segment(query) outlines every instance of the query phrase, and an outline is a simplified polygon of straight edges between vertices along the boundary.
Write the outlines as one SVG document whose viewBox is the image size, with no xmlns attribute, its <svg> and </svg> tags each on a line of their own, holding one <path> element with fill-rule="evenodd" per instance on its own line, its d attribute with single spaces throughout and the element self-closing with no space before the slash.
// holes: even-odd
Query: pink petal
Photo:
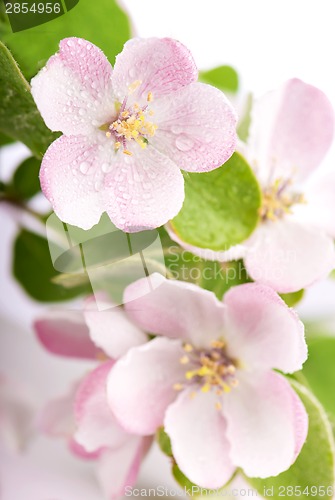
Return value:
<svg viewBox="0 0 335 500">
<path fill-rule="evenodd" d="M 118 420 L 126 430 L 134 434 L 149 435 L 155 432 L 158 427 L 162 425 L 166 408 L 175 398 L 177 393 L 173 386 L 177 382 L 183 381 L 185 377 L 185 369 L 179 361 L 184 353 L 180 341 L 163 338 L 156 338 L 148 343 L 130 350 L 127 355 L 116 363 L 110 373 L 107 385 L 109 403 Z"/>
<path fill-rule="evenodd" d="M 236 147 L 236 127 L 237 117 L 235 111 L 222 92 L 212 86 L 200 83 L 194 83 L 182 89 L 153 103 L 152 107 L 155 111 L 154 118 L 158 128 L 152 140 L 152 145 L 172 159 L 180 168 L 192 172 L 204 172 L 212 170 L 220 166 L 231 157 Z"/>
<path fill-rule="evenodd" d="M 50 145 L 43 159 L 40 174 L 41 187 L 43 192 L 50 202 L 56 214 L 62 221 L 87 229 L 98 223 L 104 208 L 102 197 L 99 191 L 102 186 L 103 178 L 102 165 L 115 153 L 107 146 L 101 151 L 98 144 L 92 144 L 84 136 L 74 137 L 62 136 Z"/>
<path fill-rule="evenodd" d="M 298 211 L 299 218 L 302 216 L 304 220 L 308 221 L 316 226 L 325 230 L 327 234 L 335 238 L 335 219 L 334 215 L 335 211 L 335 172 L 330 171 L 319 175 L 312 176 L 304 187 L 304 195 L 307 201 L 307 203 L 301 206 L 301 210 Z"/>
<path fill-rule="evenodd" d="M 71 453 L 80 458 L 86 460 L 95 460 L 99 458 L 103 452 L 103 450 L 102 449 L 91 452 L 86 451 L 84 447 L 82 446 L 72 438 L 68 441 L 68 447 L 71 452 Z"/>
<path fill-rule="evenodd" d="M 72 357 L 86 359 L 96 359 L 99 353 L 99 350 L 90 339 L 89 330 L 85 322 L 83 314 L 79 311 L 55 310 L 50 310 L 45 313 L 34 321 L 34 329 L 39 340 L 46 349 L 53 354 L 59 355 L 67 357 Z"/>
<path fill-rule="evenodd" d="M 145 330 L 157 334 L 189 340 L 202 348 L 209 345 L 211 340 L 215 339 L 222 333 L 224 326 L 224 307 L 218 300 L 213 293 L 202 289 L 192 284 L 174 280 L 168 280 L 159 274 L 155 273 L 147 278 L 139 280 L 127 287 L 124 296 L 124 302 L 127 313 L 134 322 Z M 145 294 L 148 289 L 148 284 L 152 284 L 152 292 Z"/>
<path fill-rule="evenodd" d="M 260 178 L 268 182 L 279 177 L 289 177 L 293 174 L 300 179 L 307 177 L 321 162 L 332 142 L 334 126 L 334 113 L 330 102 L 322 91 L 297 79 L 290 79 L 281 88 L 266 95 L 255 104 L 252 113 L 252 122 L 249 141 L 249 159 L 257 161 L 257 167 Z"/>
<path fill-rule="evenodd" d="M 192 398 L 192 389 L 181 392 L 178 398 L 167 410 L 164 423 L 165 429 L 171 439 L 173 454 L 180 469 L 191 481 L 203 488 L 220 488 L 228 482 L 235 469 L 229 457 L 230 446 L 226 436 L 226 422 L 220 411 L 216 407 L 217 397 L 213 392 L 205 393 L 200 391 Z"/>
<path fill-rule="evenodd" d="M 249 241 L 249 250 L 245 258 L 245 265 L 249 275 L 255 280 L 272 287 L 279 292 L 283 293 L 296 291 L 309 286 L 318 280 L 326 276 L 334 268 L 335 262 L 334 242 L 323 231 L 310 225 L 294 220 L 291 216 L 281 220 L 267 222 L 259 226 Z"/>
<path fill-rule="evenodd" d="M 112 221 L 118 228 L 128 232 L 134 232 L 142 230 L 155 228 L 162 225 L 172 218 L 180 211 L 184 198 L 184 184 L 183 177 L 178 167 L 173 162 L 150 146 L 143 150 L 136 144 L 127 148 L 132 151 L 132 156 L 125 155 L 120 151 L 115 157 L 115 164 L 113 170 L 106 175 L 105 182 L 104 202 L 106 210 Z"/>
<path fill-rule="evenodd" d="M 229 394 L 225 395 L 223 412 L 227 420 L 227 436 L 231 445 L 230 458 L 235 465 L 242 468 L 248 476 L 262 478 L 276 475 L 288 469 L 298 456 L 307 436 L 308 424 L 308 418 L 305 410 L 300 400 L 284 377 L 274 372 L 268 372 L 255 379 L 248 376 L 235 388 Z"/>
<path fill-rule="evenodd" d="M 114 362 L 108 362 L 101 365 L 88 375 L 81 384 L 76 394 L 74 409 L 77 428 L 74 438 L 80 444 L 88 451 L 91 452 L 107 447 L 116 448 L 123 445 L 128 439 L 128 435 L 120 426 L 117 422 L 107 402 L 107 389 L 106 384 L 107 379 Z"/>
<path fill-rule="evenodd" d="M 89 328 L 89 333 L 92 340 L 96 346 L 101 347 L 106 354 L 111 358 L 116 359 L 124 355 L 132 347 L 143 344 L 147 341 L 147 335 L 128 319 L 124 311 L 120 307 L 101 311 L 91 310 L 86 310 L 84 314 L 86 322 Z"/>
<path fill-rule="evenodd" d="M 126 487 L 132 487 L 136 481 L 140 466 L 147 447 L 146 442 L 146 438 L 142 438 L 137 436 L 129 436 L 128 440 L 120 447 L 114 450 L 108 450 L 104 451 L 100 458 L 96 473 L 103 492 L 108 499 L 117 499 L 124 496 Z"/>
<path fill-rule="evenodd" d="M 187 251 L 192 253 L 200 257 L 205 260 L 213 261 L 226 262 L 240 259 L 244 257 L 246 253 L 247 247 L 239 244 L 231 247 L 226 251 L 216 251 L 209 249 L 205 249 L 191 245 L 181 239 L 175 231 L 171 223 L 168 223 L 165 228 L 169 235 L 171 239 L 177 243 Z"/>
<path fill-rule="evenodd" d="M 75 428 L 73 408 L 75 394 L 79 384 L 75 383 L 70 389 L 67 394 L 51 400 L 45 405 L 40 414 L 38 420 L 38 427 L 43 433 L 53 437 L 61 437 L 71 441 Z"/>
<path fill-rule="evenodd" d="M 195 63 L 189 50 L 182 44 L 175 40 L 167 38 L 157 38 L 141 39 L 137 38 L 131 40 L 126 43 L 122 52 L 117 56 L 113 76 L 113 87 L 116 94 L 121 102 L 129 93 L 129 86 L 133 83 L 139 81 L 141 83 L 133 97 L 139 98 L 144 95 L 145 99 L 150 91 L 155 99 L 171 93 L 197 80 L 198 72 Z"/>
<path fill-rule="evenodd" d="M 54 131 L 61 131 L 67 135 L 89 134 L 112 118 L 115 113 L 114 102 L 111 80 L 112 68 L 102 51 L 86 40 L 75 38 L 61 40 L 59 52 L 50 58 L 46 65 L 31 82 L 33 96 L 47 126 Z"/>
<path fill-rule="evenodd" d="M 243 368 L 257 370 L 271 368 L 279 369 L 285 372 L 293 372 L 301 369 L 303 364 L 307 358 L 307 348 L 304 336 L 304 326 L 294 311 L 287 306 L 274 290 L 266 286 L 254 283 L 250 283 L 233 288 L 226 293 L 224 301 L 227 307 L 226 314 L 226 327 L 225 332 L 229 350 L 234 356 L 239 358 Z"/>
</svg>

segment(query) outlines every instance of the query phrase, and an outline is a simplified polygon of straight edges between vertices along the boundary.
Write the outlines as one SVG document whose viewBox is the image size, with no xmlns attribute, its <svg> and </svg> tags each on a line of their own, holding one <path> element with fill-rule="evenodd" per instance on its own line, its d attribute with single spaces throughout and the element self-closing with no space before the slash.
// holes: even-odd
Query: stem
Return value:
<svg viewBox="0 0 335 500">
<path fill-rule="evenodd" d="M 32 209 L 21 201 L 17 199 L 7 195 L 3 195 L 5 196 L 0 196 L 0 203 L 3 202 L 8 203 L 26 212 L 30 215 L 37 219 L 41 222 L 45 222 L 44 216 L 36 211 Z"/>
</svg>

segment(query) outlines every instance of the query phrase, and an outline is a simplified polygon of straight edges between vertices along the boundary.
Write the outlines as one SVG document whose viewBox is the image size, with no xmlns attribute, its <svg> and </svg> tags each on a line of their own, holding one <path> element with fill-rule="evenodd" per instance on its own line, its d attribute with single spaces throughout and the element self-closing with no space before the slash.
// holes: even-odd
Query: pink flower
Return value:
<svg viewBox="0 0 335 500">
<path fill-rule="evenodd" d="M 248 143 L 241 149 L 253 168 L 259 181 L 263 194 L 260 223 L 249 239 L 226 252 L 215 252 L 208 249 L 202 249 L 186 244 L 169 228 L 170 236 L 185 248 L 207 259 L 225 261 L 234 258 L 244 258 L 247 272 L 254 280 L 270 286 L 280 292 L 292 292 L 308 286 L 317 280 L 326 276 L 335 267 L 335 253 L 334 249 L 335 227 L 334 211 L 335 171 L 323 175 L 313 173 L 324 157 L 332 141 L 334 125 L 334 115 L 333 110 L 327 98 L 320 90 L 297 79 L 288 80 L 279 90 L 268 93 L 255 103 L 252 113 L 252 121 Z"/>
<path fill-rule="evenodd" d="M 85 377 L 80 384 L 75 384 L 65 396 L 52 400 L 44 407 L 39 419 L 39 426 L 41 431 L 51 436 L 65 438 L 71 451 L 80 458 L 96 460 L 96 473 L 99 484 L 106 497 L 111 499 L 122 497 L 126 486 L 131 486 L 135 483 L 141 463 L 151 444 L 152 439 L 148 437 L 143 438 L 126 432 L 118 423 L 107 403 L 106 390 L 106 378 L 114 362 L 110 361 L 99 366 Z"/>
<path fill-rule="evenodd" d="M 107 357 L 116 358 L 126 353 L 129 348 L 139 345 L 147 341 L 147 335 L 135 325 L 120 308 L 115 307 L 101 311 L 95 310 L 93 299 L 87 299 L 84 312 L 50 310 L 35 320 L 34 325 L 37 336 L 46 349 L 53 354 L 81 359 L 104 360 L 104 364 L 100 364 L 88 374 L 80 384 L 74 384 L 67 395 L 50 401 L 46 406 L 40 416 L 39 423 L 40 430 L 51 436 L 65 438 L 71 451 L 81 458 L 97 460 L 96 473 L 101 487 L 108 498 L 117 498 L 123 495 L 126 486 L 132 486 L 136 480 L 141 463 L 152 442 L 152 438 L 134 435 L 125 431 L 115 418 L 107 402 L 106 379 L 114 362 Z M 102 297 L 98 297 L 100 305 Z"/>
<path fill-rule="evenodd" d="M 248 476 L 265 477 L 276 475 L 290 467 L 297 457 L 306 438 L 308 422 L 304 407 L 285 377 L 271 370 L 276 369 L 289 373 L 300 369 L 307 355 L 303 326 L 296 315 L 271 288 L 257 284 L 240 285 L 226 293 L 224 303 L 217 300 L 214 294 L 187 283 L 166 279 L 156 273 L 148 278 L 155 289 L 152 293 L 130 301 L 148 285 L 145 279 L 139 280 L 125 290 L 126 311 L 140 327 L 166 337 L 158 337 L 142 346 L 133 348 L 113 366 L 107 384 L 109 402 L 115 416 L 127 431 L 141 435 L 150 435 L 163 424 L 171 440 L 173 453 L 179 467 L 190 480 L 202 487 L 219 488 L 228 481 L 237 467 L 242 468 Z"/>
<path fill-rule="evenodd" d="M 123 52 L 117 57 L 114 70 L 100 50 L 88 41 L 75 38 L 60 41 L 60 51 L 49 60 L 46 66 L 32 81 L 32 94 L 47 125 L 52 131 L 60 131 L 64 134 L 50 146 L 43 159 L 40 176 L 42 189 L 61 220 L 88 229 L 98 222 L 102 213 L 106 211 L 115 225 L 120 229 L 132 232 L 160 226 L 178 213 L 184 200 L 183 178 L 180 168 L 188 171 L 203 172 L 217 168 L 232 155 L 236 142 L 236 115 L 223 93 L 213 87 L 196 82 L 198 72 L 190 51 L 179 42 L 166 38 L 134 39 L 126 43 Z"/>
</svg>

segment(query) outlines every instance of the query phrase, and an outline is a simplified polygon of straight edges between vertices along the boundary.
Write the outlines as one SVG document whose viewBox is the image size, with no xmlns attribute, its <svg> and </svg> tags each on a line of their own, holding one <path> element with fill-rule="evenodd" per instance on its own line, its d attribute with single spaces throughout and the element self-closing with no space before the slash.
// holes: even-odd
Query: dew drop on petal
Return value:
<svg viewBox="0 0 335 500">
<path fill-rule="evenodd" d="M 85 162 L 80 163 L 80 164 L 79 168 L 81 173 L 85 174 L 87 173 L 90 166 L 90 164 L 89 163 L 84 161 Z"/>
<path fill-rule="evenodd" d="M 182 133 L 183 129 L 182 127 L 177 125 L 173 125 L 171 128 L 171 130 L 174 134 L 178 134 Z"/>
<path fill-rule="evenodd" d="M 101 166 L 101 168 L 104 173 L 108 173 L 111 169 L 111 165 L 108 163 L 103 163 Z"/>
<path fill-rule="evenodd" d="M 85 109 L 81 108 L 79 110 L 79 115 L 82 116 L 86 114 L 86 113 Z"/>
<path fill-rule="evenodd" d="M 176 138 L 175 144 L 178 150 L 185 152 L 191 150 L 194 145 L 194 141 L 184 134 L 185 135 L 181 135 Z"/>
</svg>

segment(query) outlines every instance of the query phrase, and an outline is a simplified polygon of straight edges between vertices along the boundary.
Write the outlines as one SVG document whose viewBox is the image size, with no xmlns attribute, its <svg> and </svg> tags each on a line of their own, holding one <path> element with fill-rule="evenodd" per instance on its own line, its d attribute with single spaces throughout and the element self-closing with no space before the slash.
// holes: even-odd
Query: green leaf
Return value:
<svg viewBox="0 0 335 500">
<path fill-rule="evenodd" d="M 255 228 L 259 219 L 259 210 L 261 202 L 260 188 L 250 167 L 244 158 L 235 152 L 232 157 L 221 167 L 208 173 L 192 173 L 187 175 L 185 181 L 185 199 L 184 204 L 180 212 L 171 222 L 172 226 L 179 237 L 187 243 L 198 247 L 211 249 L 216 251 L 225 250 L 232 246 L 242 242 L 248 238 Z"/>
<path fill-rule="evenodd" d="M 302 498 L 313 497 L 317 499 L 333 498 L 334 470 L 334 446 L 331 427 L 324 410 L 315 397 L 302 385 L 290 380 L 290 383 L 301 399 L 309 416 L 309 427 L 308 436 L 301 452 L 296 461 L 289 470 L 275 477 L 264 479 L 246 478 L 258 492 L 266 498 L 277 499 L 301 496 Z M 276 449 L 272 451 L 276 454 Z M 293 488 L 293 493 L 292 490 L 286 488 Z"/>
<path fill-rule="evenodd" d="M 79 287 L 67 289 L 52 282 L 52 279 L 59 274 L 54 268 L 52 264 L 48 243 L 46 239 L 39 235 L 24 229 L 18 234 L 14 244 L 13 274 L 20 284 L 31 297 L 40 302 L 61 301 L 68 300 L 84 293 L 86 294 L 90 293 L 90 287 Z"/>
<path fill-rule="evenodd" d="M 12 181 L 12 185 L 11 187 L 14 193 L 14 196 L 21 200 L 27 200 L 31 198 L 35 195 L 40 191 L 39 172 L 41 163 L 37 158 L 31 157 L 22 162 L 15 172 Z"/>
<path fill-rule="evenodd" d="M 334 362 L 335 358 L 335 338 L 324 336 L 322 337 L 315 337 L 309 341 L 309 356 L 304 365 L 303 374 L 306 378 L 311 388 L 324 407 L 331 415 L 333 420 L 335 419 L 335 399 L 334 395 L 335 379 L 335 366 Z"/>
<path fill-rule="evenodd" d="M 57 136 L 47 128 L 42 119 L 30 92 L 30 88 L 20 71 L 15 61 L 7 48 L 0 41 L 0 131 L 9 136 L 26 144 L 37 157 L 41 157 L 49 145 Z"/>
<path fill-rule="evenodd" d="M 72 36 L 80 37 L 90 41 L 102 49 L 113 65 L 115 57 L 122 49 L 124 44 L 131 36 L 130 24 L 126 14 L 119 6 L 115 0 L 100 0 L 96 2 L 89 0 L 81 0 L 74 8 L 64 15 L 52 20 L 44 25 L 35 27 L 28 30 L 12 34 L 8 21 L 0 23 L 0 37 L 10 49 L 18 62 L 26 78 L 30 80 L 46 62 L 48 58 L 58 50 L 59 41 L 64 38 Z"/>
<path fill-rule="evenodd" d="M 13 142 L 13 139 L 0 132 L 0 147 L 11 143 Z"/>
<path fill-rule="evenodd" d="M 296 305 L 301 301 L 304 296 L 305 291 L 303 289 L 296 292 L 293 292 L 284 294 L 280 294 L 281 297 L 286 303 L 289 307 L 292 307 Z"/>
<path fill-rule="evenodd" d="M 239 79 L 238 74 L 236 70 L 230 66 L 224 65 L 207 71 L 203 71 L 199 72 L 199 80 L 203 82 L 214 86 L 223 91 L 227 91 L 233 93 L 237 93 L 239 86 Z"/>
<path fill-rule="evenodd" d="M 170 457 L 174 456 L 173 455 L 171 446 L 171 442 L 169 437 L 165 431 L 163 427 L 159 427 L 156 433 L 156 439 L 161 450 L 164 454 Z"/>
</svg>

